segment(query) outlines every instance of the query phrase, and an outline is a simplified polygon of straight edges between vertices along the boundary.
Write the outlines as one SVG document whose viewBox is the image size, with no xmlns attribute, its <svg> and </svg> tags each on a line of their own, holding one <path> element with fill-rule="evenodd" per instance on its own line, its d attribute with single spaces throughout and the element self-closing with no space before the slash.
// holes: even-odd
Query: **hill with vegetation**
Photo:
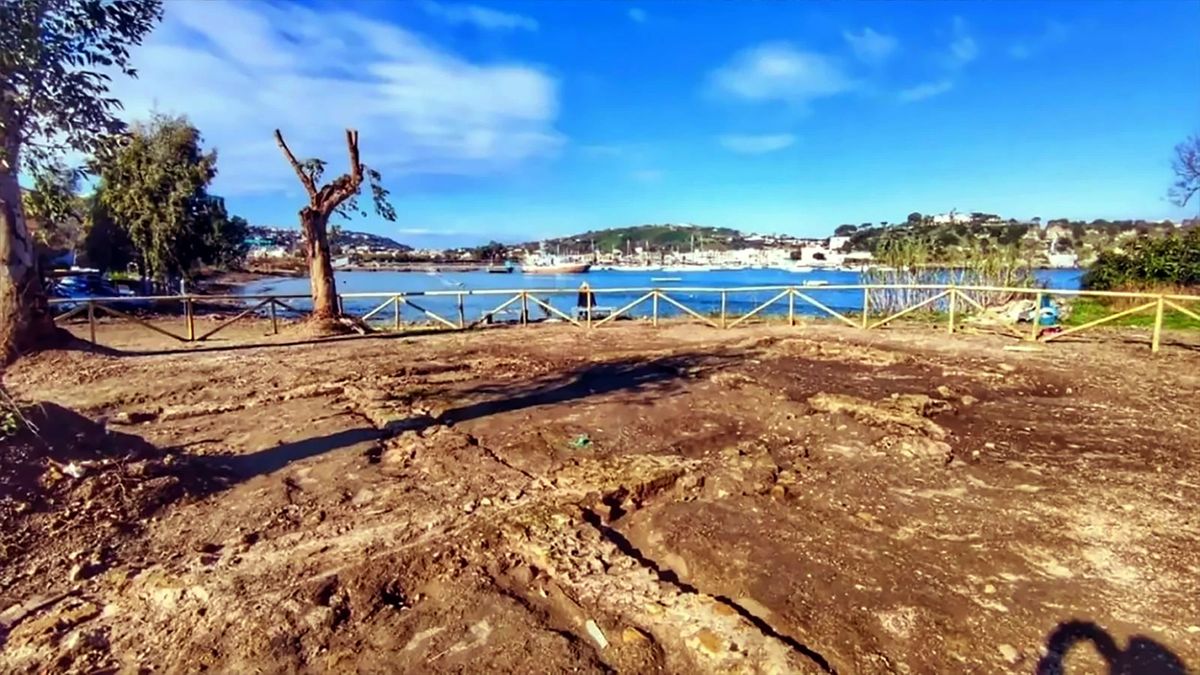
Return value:
<svg viewBox="0 0 1200 675">
<path fill-rule="evenodd" d="M 639 247 L 649 251 L 690 250 L 693 244 L 698 248 L 709 250 L 723 250 L 747 245 L 746 235 L 735 229 L 684 224 L 645 224 L 636 226 L 599 230 L 523 244 L 521 248 L 532 250 L 544 245 L 547 250 L 560 250 L 563 254 L 613 250 L 632 251 Z"/>
<path fill-rule="evenodd" d="M 398 242 L 388 237 L 371 233 L 348 230 L 335 226 L 330 228 L 329 236 L 331 246 L 337 250 L 366 249 L 374 251 L 383 251 L 406 252 L 411 251 L 412 247 Z M 249 233 L 255 244 L 270 244 L 280 246 L 290 250 L 299 250 L 301 243 L 301 233 L 299 229 L 262 226 L 250 226 Z"/>
<path fill-rule="evenodd" d="M 962 257 L 999 250 L 1007 251 L 1024 258 L 1045 257 L 1049 254 L 1074 254 L 1082 266 L 1096 260 L 1103 252 L 1117 250 L 1142 236 L 1163 236 L 1195 224 L 1177 225 L 1170 221 L 1124 220 L 1096 220 L 1088 221 L 1053 219 L 1043 224 L 1039 217 L 1029 221 L 1005 220 L 993 214 L 977 213 L 965 214 L 957 222 L 936 222 L 933 217 L 914 213 L 904 222 L 890 225 L 840 226 L 836 234 L 849 237 L 849 247 L 853 250 L 870 251 L 877 254 L 890 248 L 918 245 L 927 250 L 932 262 L 952 262 Z"/>
</svg>

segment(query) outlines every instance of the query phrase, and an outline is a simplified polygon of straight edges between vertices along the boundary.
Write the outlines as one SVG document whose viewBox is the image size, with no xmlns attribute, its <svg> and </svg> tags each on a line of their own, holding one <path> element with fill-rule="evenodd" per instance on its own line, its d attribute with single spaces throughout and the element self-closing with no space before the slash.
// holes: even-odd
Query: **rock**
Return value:
<svg viewBox="0 0 1200 675">
<path fill-rule="evenodd" d="M 999 363 L 998 367 L 1001 371 L 1008 372 L 1013 372 L 1016 370 L 1016 366 L 1008 363 Z"/>
<path fill-rule="evenodd" d="M 463 504 L 462 510 L 466 513 L 471 513 L 475 510 L 476 506 L 475 502 L 472 499 Z"/>
<path fill-rule="evenodd" d="M 588 634 L 601 650 L 606 649 L 609 643 L 601 629 L 593 620 L 589 619 L 585 624 L 585 629 Z"/>
<path fill-rule="evenodd" d="M 1008 644 L 1000 644 L 997 648 L 1002 658 L 1009 663 L 1015 663 L 1019 657 L 1019 653 L 1016 648 Z"/>
<path fill-rule="evenodd" d="M 978 403 L 978 399 L 975 397 L 968 394 L 961 397 L 960 400 L 963 406 L 971 406 Z"/>
<path fill-rule="evenodd" d="M 995 586 L 991 584 L 985 584 L 983 591 L 986 594 L 995 594 L 996 590 Z"/>
<path fill-rule="evenodd" d="M 648 642 L 649 638 L 644 633 L 637 629 L 632 627 L 625 627 L 622 632 L 622 641 L 627 644 L 639 644 Z"/>
<path fill-rule="evenodd" d="M 491 499 L 487 497 L 483 497 L 485 498 L 480 499 L 479 504 L 481 506 L 491 506 L 493 503 Z"/>
<path fill-rule="evenodd" d="M 712 631 L 707 628 L 703 628 L 698 632 L 696 636 L 702 648 L 711 653 L 716 654 L 722 652 L 724 645 L 724 641 Z"/>
<path fill-rule="evenodd" d="M 939 385 L 936 390 L 939 395 L 947 399 L 952 398 L 954 394 L 952 389 L 946 385 Z"/>
<path fill-rule="evenodd" d="M 770 494 L 773 498 L 780 499 L 784 498 L 786 494 L 786 489 L 783 485 L 777 484 L 770 489 Z"/>
</svg>

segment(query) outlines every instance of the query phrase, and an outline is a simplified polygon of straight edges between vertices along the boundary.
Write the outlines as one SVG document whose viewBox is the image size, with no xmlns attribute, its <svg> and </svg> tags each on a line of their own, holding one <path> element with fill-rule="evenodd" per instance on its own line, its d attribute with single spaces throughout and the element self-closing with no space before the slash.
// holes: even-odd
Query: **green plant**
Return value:
<svg viewBox="0 0 1200 675">
<path fill-rule="evenodd" d="M 1108 251 L 1101 253 L 1082 280 L 1084 288 L 1099 290 L 1115 290 L 1121 288 L 1137 288 L 1146 289 L 1164 285 L 1179 286 L 1200 286 L 1200 228 L 1193 228 L 1183 234 L 1172 233 L 1165 236 L 1143 237 L 1133 240 L 1124 251 Z"/>
<path fill-rule="evenodd" d="M 970 239 L 968 243 L 950 252 L 943 250 L 935 237 L 896 236 L 882 239 L 875 249 L 875 261 L 881 265 L 866 272 L 865 283 L 891 286 L 924 285 L 988 286 L 1010 288 L 1026 288 L 1035 286 L 1033 268 L 1029 260 L 1023 258 L 1018 245 L 996 246 L 983 239 Z M 892 314 L 936 296 L 941 291 L 934 289 L 892 287 L 873 290 L 871 294 L 871 308 L 874 312 Z M 1014 298 L 1015 294 L 1007 292 L 975 292 L 971 297 L 984 305 L 1004 304 Z M 948 308 L 946 299 L 932 303 L 931 310 L 938 311 Z"/>
<path fill-rule="evenodd" d="M 14 436 L 20 428 L 18 415 L 13 411 L 9 410 L 0 411 L 0 438 L 8 438 Z"/>
</svg>

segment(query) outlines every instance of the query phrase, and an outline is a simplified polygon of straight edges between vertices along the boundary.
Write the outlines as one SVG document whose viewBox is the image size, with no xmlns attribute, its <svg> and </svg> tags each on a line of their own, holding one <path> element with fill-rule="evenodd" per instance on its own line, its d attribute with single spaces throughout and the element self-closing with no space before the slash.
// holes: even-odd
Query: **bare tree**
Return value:
<svg viewBox="0 0 1200 675">
<path fill-rule="evenodd" d="M 326 163 L 319 159 L 298 160 L 287 145 L 280 131 L 275 129 L 274 135 L 277 143 L 308 194 L 309 202 L 299 212 L 300 222 L 309 269 L 311 292 L 313 303 L 313 319 L 323 321 L 336 318 L 339 314 L 328 232 L 329 217 L 336 213 L 345 217 L 356 211 L 366 216 L 366 211 L 358 211 L 357 200 L 365 178 L 369 183 L 376 213 L 388 221 L 395 221 L 395 211 L 388 201 L 388 191 L 382 187 L 380 173 L 361 164 L 357 131 L 346 129 L 346 141 L 349 159 L 349 173 L 342 175 L 319 187 Z"/>
<path fill-rule="evenodd" d="M 1171 165 L 1177 178 L 1170 191 L 1171 198 L 1179 206 L 1186 206 L 1189 200 L 1200 191 L 1200 136 L 1192 136 L 1175 147 L 1176 155 Z"/>
</svg>

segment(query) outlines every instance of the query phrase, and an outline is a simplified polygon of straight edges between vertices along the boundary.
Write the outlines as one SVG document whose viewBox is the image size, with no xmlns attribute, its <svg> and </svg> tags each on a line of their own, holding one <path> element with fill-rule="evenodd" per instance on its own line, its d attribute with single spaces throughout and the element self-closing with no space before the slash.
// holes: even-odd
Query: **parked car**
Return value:
<svg viewBox="0 0 1200 675">
<path fill-rule="evenodd" d="M 137 297 L 132 290 L 118 287 L 96 270 L 71 270 L 64 272 L 58 272 L 47 281 L 49 297 L 58 299 L 85 300 L 96 298 Z M 146 308 L 150 306 L 148 301 L 125 301 L 113 304 L 117 309 L 127 311 Z M 77 308 L 81 304 L 74 302 L 53 303 L 52 310 L 57 314 L 68 312 Z"/>
</svg>

